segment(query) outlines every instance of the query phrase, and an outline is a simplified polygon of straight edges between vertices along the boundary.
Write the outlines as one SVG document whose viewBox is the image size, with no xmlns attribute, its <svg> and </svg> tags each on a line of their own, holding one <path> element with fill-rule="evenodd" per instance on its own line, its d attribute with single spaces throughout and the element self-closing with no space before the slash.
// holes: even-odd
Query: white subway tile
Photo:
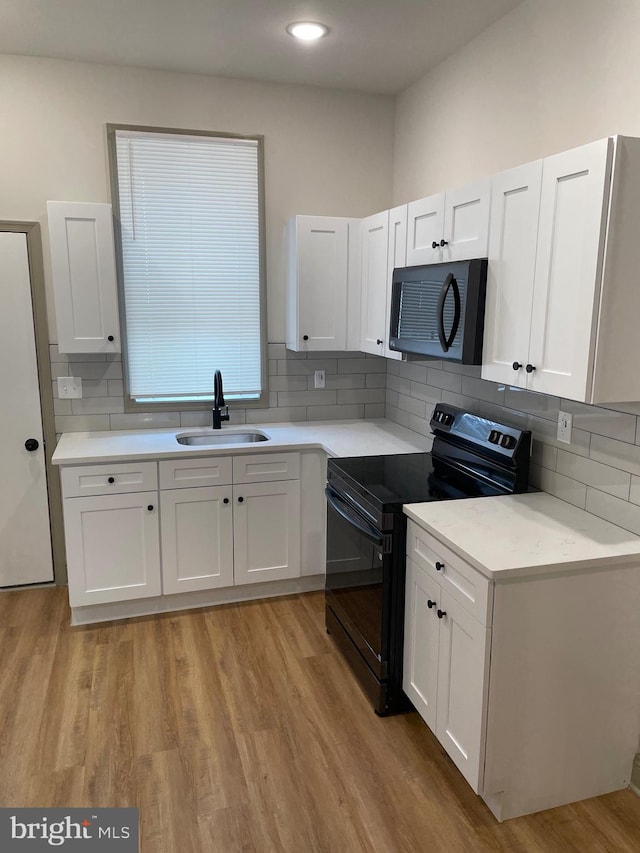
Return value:
<svg viewBox="0 0 640 853">
<path fill-rule="evenodd" d="M 72 400 L 72 410 L 74 415 L 113 414 L 120 414 L 124 412 L 124 406 L 122 398 L 112 397 L 84 397 L 86 398 Z"/>
<path fill-rule="evenodd" d="M 354 388 L 364 388 L 367 377 L 368 378 L 367 374 L 345 374 L 343 375 L 338 374 L 334 375 L 329 375 L 325 377 L 326 388 L 336 390 Z M 307 380 L 309 389 L 314 389 L 314 378 L 312 374 Z M 371 374 L 371 376 L 379 376 L 384 381 L 385 375 Z"/>
<path fill-rule="evenodd" d="M 319 389 L 315 390 L 294 391 L 290 392 L 278 392 L 277 405 L 280 407 L 290 407 L 312 405 L 335 405 L 337 401 L 337 391 L 328 389 Z"/>
<path fill-rule="evenodd" d="M 367 404 L 384 403 L 386 394 L 385 389 L 381 388 L 374 388 L 370 389 L 346 389 L 337 391 L 337 404 Z"/>
<path fill-rule="evenodd" d="M 280 360 L 277 362 L 278 366 L 277 375 L 313 375 L 313 372 L 318 369 L 324 369 L 326 374 L 334 374 L 338 372 L 338 363 L 336 359 L 324 359 L 320 357 L 316 358 L 303 360 Z M 366 372 L 365 370 L 357 369 L 352 371 L 345 368 L 342 372 Z M 360 360 L 350 360 L 348 364 L 360 363 Z M 361 363 L 364 365 L 364 358 Z"/>
<path fill-rule="evenodd" d="M 410 385 L 410 396 L 423 400 L 429 403 L 438 403 L 442 398 L 442 389 L 429 385 L 412 381 Z"/>
<path fill-rule="evenodd" d="M 640 536 L 640 507 L 611 495 L 592 488 L 588 488 L 587 495 L 586 509 L 593 514 Z"/>
<path fill-rule="evenodd" d="M 456 393 L 462 393 L 462 375 L 450 373 L 444 370 L 428 369 L 426 383 L 439 388 Z"/>
<path fill-rule="evenodd" d="M 511 386 L 505 388 L 505 394 L 504 405 L 509 408 L 516 410 L 520 412 L 525 412 L 540 418 L 553 421 L 557 424 L 560 402 L 559 398 Z"/>
<path fill-rule="evenodd" d="M 581 508 L 585 508 L 587 487 L 584 484 L 545 468 L 540 468 L 540 488 L 549 493 L 563 500 Z"/>
<path fill-rule="evenodd" d="M 281 407 L 269 409 L 246 409 L 246 424 L 299 422 L 307 419 L 307 410 L 305 406 L 300 406 L 296 407 Z"/>
<path fill-rule="evenodd" d="M 364 417 L 364 404 L 344 404 L 346 405 L 324 406 L 307 406 L 307 417 L 309 421 L 322 420 L 345 419 L 360 419 Z"/>
<path fill-rule="evenodd" d="M 180 428 L 180 412 L 165 412 L 139 413 L 123 413 L 110 415 L 111 430 L 146 429 L 164 429 Z"/>
<path fill-rule="evenodd" d="M 593 434 L 591 438 L 591 444 L 590 457 L 595 460 L 620 469 L 636 475 L 640 475 L 640 446 Z"/>
<path fill-rule="evenodd" d="M 307 386 L 308 377 L 304 376 L 286 376 L 274 376 L 269 379 L 268 387 L 270 392 L 301 391 L 307 390 Z"/>
<path fill-rule="evenodd" d="M 360 358 L 358 359 L 348 359 L 338 360 L 337 365 L 337 373 L 386 373 L 386 360 L 379 358 Z"/>
<path fill-rule="evenodd" d="M 385 402 L 379 403 L 365 403 L 365 410 L 364 417 L 368 419 L 381 418 L 385 418 Z"/>
<path fill-rule="evenodd" d="M 588 405 L 564 399 L 561 402 L 561 409 L 573 415 L 573 427 L 626 442 L 635 443 L 636 425 L 637 419 L 635 415 Z"/>
<path fill-rule="evenodd" d="M 556 469 L 559 473 L 625 500 L 629 498 L 631 475 L 625 472 L 593 460 L 570 453 L 563 450 L 558 450 Z"/>
<path fill-rule="evenodd" d="M 101 415 L 81 415 L 59 416 L 55 417 L 55 428 L 57 433 L 72 432 L 99 431 L 108 431 L 110 427 L 109 415 L 103 414 Z"/>
<path fill-rule="evenodd" d="M 505 405 L 505 386 L 475 378 L 462 375 L 461 380 L 461 391 L 463 395 L 487 401 L 499 405 Z"/>
<path fill-rule="evenodd" d="M 399 400 L 398 402 L 399 408 L 412 414 L 422 418 L 426 418 L 426 409 L 427 403 L 423 400 L 404 395 L 405 394 L 399 394 Z"/>
</svg>

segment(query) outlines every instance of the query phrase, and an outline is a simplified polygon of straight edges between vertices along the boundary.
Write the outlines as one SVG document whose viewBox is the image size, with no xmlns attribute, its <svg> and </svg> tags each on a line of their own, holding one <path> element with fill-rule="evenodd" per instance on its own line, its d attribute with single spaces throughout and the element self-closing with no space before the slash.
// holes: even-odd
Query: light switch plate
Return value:
<svg viewBox="0 0 640 853">
<path fill-rule="evenodd" d="M 567 412 L 559 411 L 558 419 L 557 436 L 558 441 L 569 444 L 571 443 L 572 423 L 572 414 Z"/>
<path fill-rule="evenodd" d="M 82 398 L 82 381 L 80 377 L 68 377 L 62 376 L 57 378 L 58 390 L 58 397 L 61 399 L 77 399 Z"/>
<path fill-rule="evenodd" d="M 314 389 L 321 389 L 325 388 L 325 371 L 326 370 L 323 369 L 314 371 Z"/>
</svg>

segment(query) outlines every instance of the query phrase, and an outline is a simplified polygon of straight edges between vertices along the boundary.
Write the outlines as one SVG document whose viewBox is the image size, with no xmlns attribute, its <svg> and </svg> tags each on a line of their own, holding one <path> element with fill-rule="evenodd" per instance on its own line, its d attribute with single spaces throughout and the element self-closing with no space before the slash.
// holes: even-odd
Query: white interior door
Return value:
<svg viewBox="0 0 640 853">
<path fill-rule="evenodd" d="M 4 404 L 0 409 L 0 469 L 3 473 L 0 488 L 0 587 L 53 581 L 53 570 L 44 448 L 26 234 L 0 231 L 0 359 L 5 368 L 0 383 Z M 38 448 L 30 452 L 24 447 L 27 439 L 38 441 Z"/>
</svg>

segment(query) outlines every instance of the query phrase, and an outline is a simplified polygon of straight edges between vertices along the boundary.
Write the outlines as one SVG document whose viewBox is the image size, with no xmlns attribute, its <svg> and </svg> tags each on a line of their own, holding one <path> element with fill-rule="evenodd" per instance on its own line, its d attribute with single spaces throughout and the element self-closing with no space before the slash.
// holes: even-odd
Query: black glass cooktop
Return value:
<svg viewBox="0 0 640 853">
<path fill-rule="evenodd" d="M 423 453 L 330 459 L 328 465 L 328 478 L 330 483 L 338 479 L 353 493 L 361 496 L 384 512 L 397 510 L 402 504 L 420 502 L 502 494 L 495 486 L 452 470 L 448 465 L 427 452 Z"/>
</svg>

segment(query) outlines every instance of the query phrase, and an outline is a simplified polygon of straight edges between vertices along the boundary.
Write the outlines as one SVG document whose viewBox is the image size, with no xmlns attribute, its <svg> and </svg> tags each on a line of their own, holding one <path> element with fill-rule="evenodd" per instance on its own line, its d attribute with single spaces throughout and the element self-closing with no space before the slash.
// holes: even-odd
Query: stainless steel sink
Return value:
<svg viewBox="0 0 640 853">
<path fill-rule="evenodd" d="M 222 430 L 220 431 L 214 431 L 191 433 L 184 433 L 176 435 L 177 442 L 182 445 L 193 446 L 213 446 L 230 445 L 268 441 L 269 437 L 263 433 L 255 431 L 249 432 L 226 432 Z"/>
</svg>

